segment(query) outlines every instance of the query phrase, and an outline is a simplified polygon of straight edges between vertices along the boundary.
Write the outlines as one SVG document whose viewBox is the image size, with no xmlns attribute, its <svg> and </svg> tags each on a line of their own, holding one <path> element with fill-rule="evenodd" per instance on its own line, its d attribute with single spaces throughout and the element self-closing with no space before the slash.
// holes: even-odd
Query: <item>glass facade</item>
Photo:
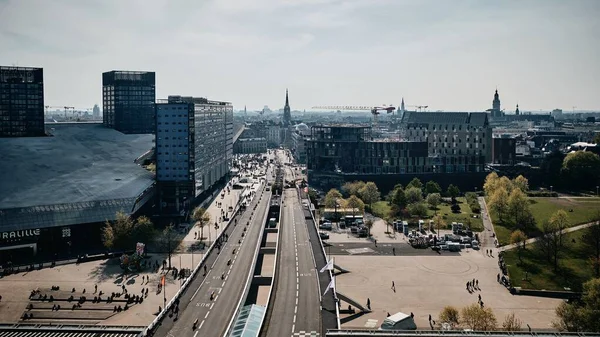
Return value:
<svg viewBox="0 0 600 337">
<path fill-rule="evenodd" d="M 154 107 L 155 99 L 155 72 L 121 71 L 112 71 L 103 73 L 103 122 L 105 126 L 112 128 L 127 134 L 136 134 L 153 133 L 155 130 L 155 111 Z"/>
<path fill-rule="evenodd" d="M 44 125 L 44 99 L 43 68 L 7 67 L 0 67 L 0 137 L 42 136 L 45 134 Z"/>
</svg>

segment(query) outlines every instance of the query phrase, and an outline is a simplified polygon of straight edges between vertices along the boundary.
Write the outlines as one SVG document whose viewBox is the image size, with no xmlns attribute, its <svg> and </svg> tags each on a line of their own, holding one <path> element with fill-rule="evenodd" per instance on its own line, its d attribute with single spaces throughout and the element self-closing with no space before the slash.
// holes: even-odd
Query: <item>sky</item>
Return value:
<svg viewBox="0 0 600 337">
<path fill-rule="evenodd" d="M 257 110 L 267 105 L 273 109 L 281 108 L 285 101 L 285 90 L 289 87 L 291 108 L 301 110 L 320 105 L 399 105 L 403 97 L 407 106 L 428 105 L 430 111 L 482 111 L 491 107 L 494 90 L 498 89 L 503 108 L 510 113 L 518 103 L 522 111 L 534 111 L 561 108 L 566 111 L 600 109 L 600 0 L 589 0 L 259 0 L 0 0 L 0 65 L 44 67 L 46 105 L 88 108 L 101 103 L 101 73 L 112 70 L 143 70 L 156 72 L 156 98 L 174 95 L 191 95 L 232 102 L 235 109 Z"/>
</svg>

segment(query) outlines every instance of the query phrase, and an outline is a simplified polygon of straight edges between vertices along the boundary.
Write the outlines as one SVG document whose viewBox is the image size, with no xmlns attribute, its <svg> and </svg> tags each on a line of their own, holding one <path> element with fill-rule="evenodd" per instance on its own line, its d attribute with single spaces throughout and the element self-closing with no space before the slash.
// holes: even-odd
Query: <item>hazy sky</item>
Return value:
<svg viewBox="0 0 600 337">
<path fill-rule="evenodd" d="M 236 109 L 260 109 L 265 104 L 274 109 L 284 106 L 285 88 L 289 88 L 292 109 L 308 109 L 315 105 L 363 105 L 398 104 L 403 96 L 407 105 L 429 105 L 431 110 L 480 111 L 490 108 L 494 89 L 498 86 L 503 108 L 510 112 L 518 102 L 522 110 L 575 109 L 600 109 L 600 0 L 463 0 L 185 0 L 93 0 L 0 0 L 0 64 L 44 67 L 46 104 L 82 108 L 101 103 L 101 73 L 112 69 L 156 71 L 158 99 L 173 94 L 204 96 L 211 99 L 231 101 Z"/>
</svg>

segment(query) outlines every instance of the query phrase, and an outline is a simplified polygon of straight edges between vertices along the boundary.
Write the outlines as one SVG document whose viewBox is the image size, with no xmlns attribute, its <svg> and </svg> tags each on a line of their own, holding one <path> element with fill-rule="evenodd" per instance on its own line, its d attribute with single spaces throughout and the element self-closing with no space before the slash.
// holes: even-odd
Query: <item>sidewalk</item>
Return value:
<svg viewBox="0 0 600 337">
<path fill-rule="evenodd" d="M 594 223 L 596 222 L 589 222 L 591 223 L 587 223 L 567 228 L 562 230 L 563 235 L 564 234 L 576 231 L 590 227 L 596 224 Z M 517 248 L 517 244 L 510 244 L 508 245 L 502 246 L 498 248 L 499 251 L 503 251 L 510 250 Z M 532 238 L 525 240 L 525 245 L 534 243 L 540 238 L 538 237 L 534 237 L 536 238 Z"/>
</svg>

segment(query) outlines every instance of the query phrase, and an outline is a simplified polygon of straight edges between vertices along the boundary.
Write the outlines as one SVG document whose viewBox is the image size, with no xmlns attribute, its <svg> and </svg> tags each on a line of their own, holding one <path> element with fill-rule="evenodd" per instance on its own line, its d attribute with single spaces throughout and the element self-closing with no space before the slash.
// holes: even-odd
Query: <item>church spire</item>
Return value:
<svg viewBox="0 0 600 337">
<path fill-rule="evenodd" d="M 289 99 L 288 94 L 288 90 L 286 87 L 286 94 L 285 107 L 289 107 Z"/>
<path fill-rule="evenodd" d="M 291 109 L 289 105 L 288 89 L 286 87 L 286 96 L 284 110 L 283 118 L 283 122 L 285 126 L 289 126 L 291 122 Z"/>
</svg>

